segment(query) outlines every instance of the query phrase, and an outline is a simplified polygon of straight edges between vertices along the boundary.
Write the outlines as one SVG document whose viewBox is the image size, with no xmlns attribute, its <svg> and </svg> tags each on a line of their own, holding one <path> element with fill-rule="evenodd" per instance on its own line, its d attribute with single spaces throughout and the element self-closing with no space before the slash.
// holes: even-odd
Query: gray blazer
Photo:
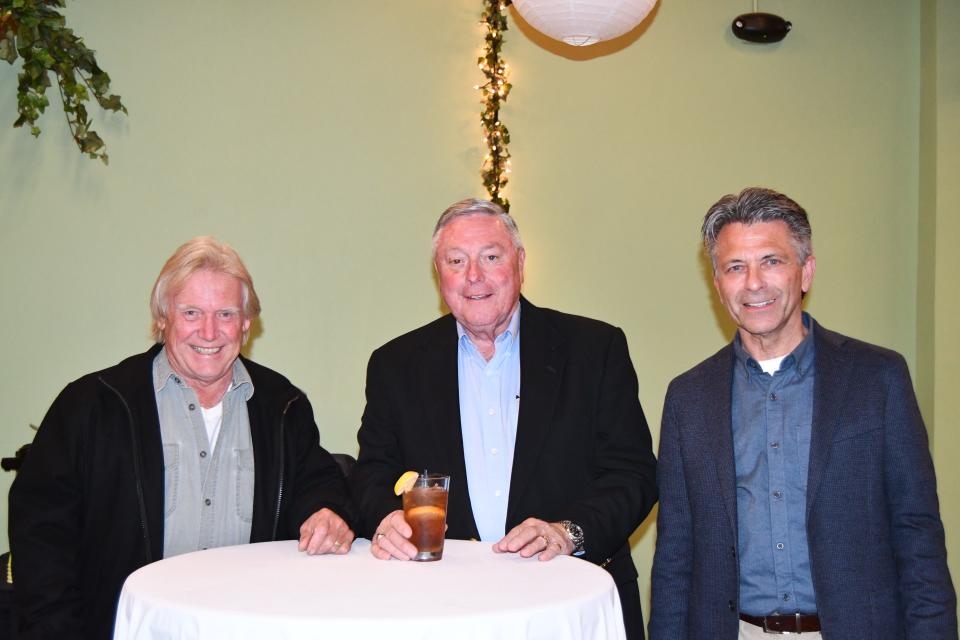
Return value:
<svg viewBox="0 0 960 640">
<path fill-rule="evenodd" d="M 815 325 L 815 378 L 812 435 L 806 503 L 806 525 L 817 608 L 825 640 L 957 639 L 956 597 L 946 563 L 945 543 L 927 437 L 904 359 L 895 352 L 854 340 Z M 657 541 L 652 578 L 651 640 L 736 640 L 738 633 L 738 576 L 736 479 L 732 439 L 731 396 L 734 355 L 732 344 L 671 382 L 665 399 L 657 474 L 660 498 Z"/>
</svg>

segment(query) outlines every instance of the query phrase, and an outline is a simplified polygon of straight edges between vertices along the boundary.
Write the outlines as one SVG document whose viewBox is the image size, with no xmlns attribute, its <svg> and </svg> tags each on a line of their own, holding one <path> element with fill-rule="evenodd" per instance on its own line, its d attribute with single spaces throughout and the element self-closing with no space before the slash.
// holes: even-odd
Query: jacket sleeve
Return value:
<svg viewBox="0 0 960 640">
<path fill-rule="evenodd" d="M 899 355 L 889 373 L 887 400 L 884 410 L 885 444 L 884 450 L 885 489 L 890 517 L 890 531 L 899 574 L 899 600 L 907 638 L 911 640 L 956 639 L 958 635 L 956 596 L 947 565 L 943 525 L 940 518 L 935 476 L 925 428 L 919 410 L 905 361 Z"/>
<path fill-rule="evenodd" d="M 47 638 L 83 638 L 80 546 L 81 542 L 82 476 L 81 467 L 85 459 L 81 435 L 86 431 L 84 411 L 71 409 L 69 385 L 52 405 L 43 420 L 9 494 L 9 534 L 13 566 L 15 607 L 19 626 L 19 637 L 25 640 Z"/>
<path fill-rule="evenodd" d="M 366 388 L 366 403 L 358 433 L 359 453 L 358 463 L 350 479 L 352 496 L 358 511 L 358 535 L 370 538 L 383 518 L 391 512 L 402 507 L 400 499 L 394 495 L 393 486 L 396 480 L 406 469 L 401 458 L 401 448 L 388 397 L 387 371 L 380 358 L 380 351 L 375 351 L 368 362 Z"/>
<path fill-rule="evenodd" d="M 670 388 L 666 397 L 661 428 L 657 474 L 660 501 L 657 519 L 657 540 L 652 572 L 652 600 L 649 633 L 650 640 L 682 640 L 687 637 L 687 620 L 693 557 L 692 522 L 682 463 L 674 394 Z"/>
<path fill-rule="evenodd" d="M 593 466 L 589 489 L 574 503 L 569 506 L 569 519 L 583 527 L 585 538 L 585 559 L 597 563 L 603 562 L 623 546 L 624 542 L 648 514 L 657 500 L 656 465 L 650 432 L 638 398 L 638 381 L 629 354 L 625 336 L 620 329 L 614 329 L 603 349 L 603 359 L 599 375 L 593 421 Z"/>
<path fill-rule="evenodd" d="M 355 528 L 354 517 L 347 492 L 347 487 L 339 466 L 327 450 L 320 445 L 318 428 L 315 422 L 312 407 L 305 395 L 300 395 L 289 407 L 284 418 L 286 437 L 284 453 L 291 471 L 285 475 L 289 480 L 289 500 L 283 520 L 286 530 L 282 536 L 289 539 L 298 538 L 301 524 L 314 513 L 324 508 L 328 508 L 337 513 L 351 528 Z"/>
</svg>

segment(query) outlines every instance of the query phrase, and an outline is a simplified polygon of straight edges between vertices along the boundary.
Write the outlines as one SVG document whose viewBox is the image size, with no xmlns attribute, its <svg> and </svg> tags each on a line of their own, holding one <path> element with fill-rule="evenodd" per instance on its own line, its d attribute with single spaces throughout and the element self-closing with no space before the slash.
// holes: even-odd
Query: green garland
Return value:
<svg viewBox="0 0 960 640">
<path fill-rule="evenodd" d="M 82 153 L 108 164 L 104 141 L 92 129 L 86 106 L 92 94 L 101 108 L 110 111 L 128 113 L 119 96 L 110 94 L 110 77 L 97 64 L 93 51 L 87 48 L 82 39 L 65 26 L 65 18 L 56 8 L 65 8 L 65 0 L 0 0 L 0 58 L 13 65 L 19 56 L 24 63 L 18 78 L 18 117 L 13 126 L 17 128 L 29 123 L 32 136 L 38 137 L 42 131 L 36 122 L 49 104 L 45 91 L 51 84 L 49 73 L 54 72 L 62 99 L 64 111 L 72 136 Z"/>
<path fill-rule="evenodd" d="M 507 65 L 500 56 L 503 40 L 503 34 L 507 29 L 506 7 L 511 4 L 511 0 L 483 0 L 484 8 L 481 22 L 486 28 L 484 54 L 478 58 L 478 64 L 486 78 L 486 83 L 475 87 L 483 92 L 482 102 L 484 106 L 481 116 L 482 129 L 488 150 L 481 171 L 484 186 L 493 202 L 500 204 L 505 210 L 509 211 L 509 201 L 502 197 L 502 192 L 508 181 L 507 175 L 510 171 L 510 154 L 507 148 L 510 138 L 509 132 L 500 119 L 500 107 L 506 100 L 512 86 L 507 80 Z"/>
</svg>

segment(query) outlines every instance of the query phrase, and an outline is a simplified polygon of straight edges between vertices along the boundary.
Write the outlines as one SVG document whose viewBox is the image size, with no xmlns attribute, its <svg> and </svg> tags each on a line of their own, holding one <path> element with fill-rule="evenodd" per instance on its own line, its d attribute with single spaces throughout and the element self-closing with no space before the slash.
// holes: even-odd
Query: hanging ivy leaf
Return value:
<svg viewBox="0 0 960 640">
<path fill-rule="evenodd" d="M 0 0 L 0 58 L 12 65 L 19 59 L 23 61 L 18 80 L 17 105 L 19 116 L 14 122 L 14 128 L 29 125 L 31 134 L 36 137 L 42 133 L 37 121 L 49 104 L 45 91 L 51 86 L 50 74 L 54 75 L 63 103 L 63 108 L 72 136 L 80 151 L 92 158 L 108 163 L 104 140 L 92 129 L 86 106 L 92 97 L 103 110 L 128 113 L 119 96 L 110 93 L 110 77 L 98 65 L 93 51 L 67 27 L 65 17 L 56 9 L 65 7 L 65 0 Z"/>
</svg>

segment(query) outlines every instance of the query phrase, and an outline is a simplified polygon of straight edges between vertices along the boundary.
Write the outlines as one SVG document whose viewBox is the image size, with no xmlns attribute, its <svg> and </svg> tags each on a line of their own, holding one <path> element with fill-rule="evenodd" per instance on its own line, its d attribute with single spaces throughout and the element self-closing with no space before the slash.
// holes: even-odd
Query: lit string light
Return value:
<svg viewBox="0 0 960 640">
<path fill-rule="evenodd" d="M 474 86 L 483 93 L 481 101 L 484 106 L 481 115 L 482 130 L 487 150 L 481 172 L 484 186 L 493 202 L 500 204 L 505 210 L 509 211 L 509 201 L 501 195 L 508 181 L 507 175 L 511 172 L 509 152 L 507 146 L 510 141 L 509 131 L 500 121 L 500 107 L 506 100 L 512 85 L 507 81 L 508 66 L 500 57 L 504 33 L 507 29 L 506 10 L 512 0 L 483 0 L 484 7 L 481 24 L 486 28 L 485 42 L 483 55 L 478 58 L 478 65 L 486 79 L 485 84 Z"/>
</svg>

